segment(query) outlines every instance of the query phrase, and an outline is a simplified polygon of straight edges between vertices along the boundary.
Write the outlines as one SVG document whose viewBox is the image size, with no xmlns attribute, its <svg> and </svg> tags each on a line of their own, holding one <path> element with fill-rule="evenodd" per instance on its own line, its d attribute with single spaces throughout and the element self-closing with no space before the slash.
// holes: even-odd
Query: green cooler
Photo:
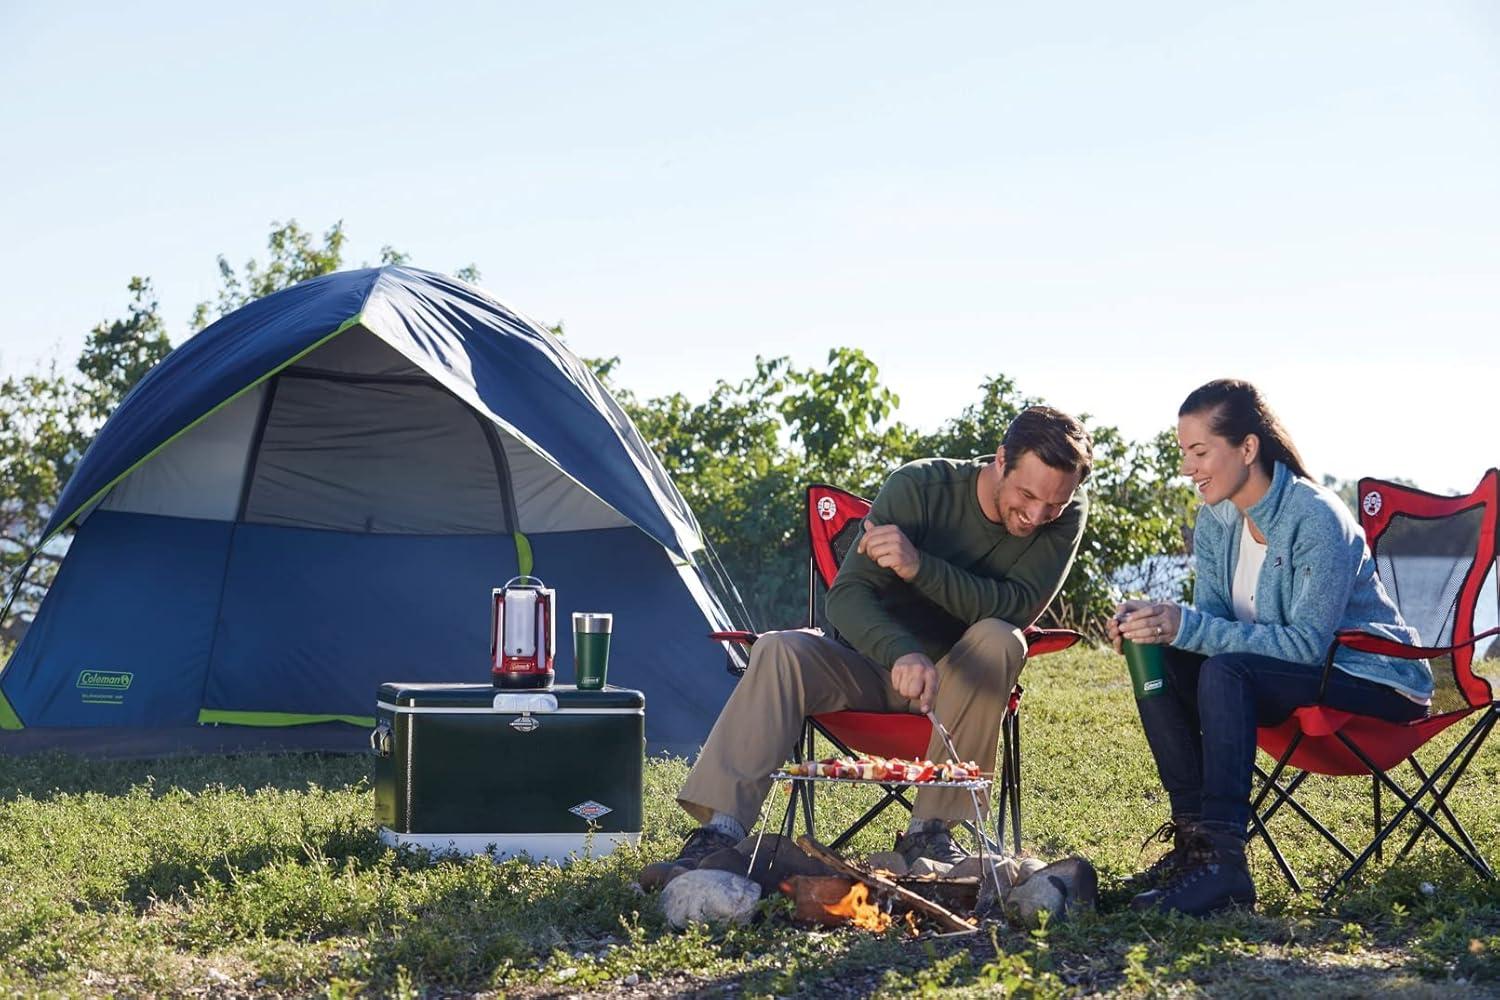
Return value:
<svg viewBox="0 0 1500 1000">
<path fill-rule="evenodd" d="M 588 853 L 607 854 L 621 844 L 637 844 L 642 826 L 644 742 L 644 696 L 640 691 L 611 687 L 592 692 L 561 684 L 545 691 L 507 691 L 485 684 L 385 683 L 378 689 L 377 724 L 370 736 L 375 765 L 376 817 L 384 843 L 499 857 L 527 854 L 534 859 L 561 861 Z"/>
</svg>

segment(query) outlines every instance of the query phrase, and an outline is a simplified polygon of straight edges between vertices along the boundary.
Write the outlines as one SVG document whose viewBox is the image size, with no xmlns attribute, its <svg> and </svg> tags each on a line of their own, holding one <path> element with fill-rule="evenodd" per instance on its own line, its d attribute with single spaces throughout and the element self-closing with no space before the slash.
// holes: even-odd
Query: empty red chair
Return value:
<svg viewBox="0 0 1500 1000">
<path fill-rule="evenodd" d="M 1327 899 L 1382 850 L 1385 841 L 1410 816 L 1417 824 L 1399 853 L 1403 857 L 1424 832 L 1431 832 L 1487 879 L 1495 874 L 1446 802 L 1496 722 L 1498 706 L 1488 681 L 1472 669 L 1477 643 L 1500 633 L 1500 627 L 1474 633 L 1476 610 L 1487 579 L 1495 570 L 1500 529 L 1500 472 L 1490 469 L 1473 492 L 1463 496 L 1440 496 L 1382 480 L 1364 479 L 1359 482 L 1360 516 L 1383 586 L 1426 645 L 1413 648 L 1356 630 L 1338 633 L 1325 658 L 1324 682 L 1340 647 L 1431 662 L 1436 688 L 1432 714 L 1423 720 L 1395 723 L 1312 705 L 1299 708 L 1281 724 L 1258 730 L 1258 746 L 1276 761 L 1269 774 L 1256 766 L 1262 783 L 1252 803 L 1252 835 L 1262 835 L 1290 884 L 1300 891 L 1300 882 L 1277 846 L 1267 824 L 1285 804 L 1342 853 L 1349 863 L 1325 894 Z M 1307 775 L 1366 776 L 1371 780 L 1374 836 L 1357 855 L 1295 798 Z M 1429 772 L 1416 757 L 1416 751 L 1444 730 L 1474 716 L 1473 723 L 1454 748 Z M 1391 775 L 1405 761 L 1417 782 L 1410 793 Z M 1390 792 L 1401 804 L 1388 821 L 1382 818 L 1381 791 Z"/>
</svg>

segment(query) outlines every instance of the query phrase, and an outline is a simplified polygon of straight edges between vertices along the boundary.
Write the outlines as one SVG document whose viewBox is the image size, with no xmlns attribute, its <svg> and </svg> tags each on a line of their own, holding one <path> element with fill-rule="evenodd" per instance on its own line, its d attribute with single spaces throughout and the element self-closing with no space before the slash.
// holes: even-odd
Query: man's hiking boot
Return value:
<svg viewBox="0 0 1500 1000">
<path fill-rule="evenodd" d="M 692 831 L 685 840 L 674 864 L 687 868 L 693 869 L 707 856 L 723 849 L 736 847 L 740 841 L 730 835 L 713 827 L 703 826 Z"/>
<path fill-rule="evenodd" d="M 1132 901 L 1132 908 L 1139 910 L 1156 910 L 1202 916 L 1232 905 L 1254 906 L 1256 895 L 1245 854 L 1245 839 L 1235 832 L 1196 825 L 1188 833 L 1184 861 L 1176 875 L 1160 888 L 1139 894 Z"/>
<path fill-rule="evenodd" d="M 1187 860 L 1187 841 L 1197 821 L 1196 817 L 1178 817 L 1174 816 L 1163 824 L 1143 841 L 1141 848 L 1142 853 L 1153 840 L 1172 845 L 1167 852 L 1146 868 L 1125 880 L 1123 888 L 1134 896 L 1163 886 L 1177 873 Z"/>
<path fill-rule="evenodd" d="M 925 820 L 917 830 L 904 833 L 896 839 L 894 851 L 902 856 L 910 867 L 919 857 L 952 865 L 965 860 L 968 856 L 953 840 L 946 821 L 939 819 Z"/>
</svg>

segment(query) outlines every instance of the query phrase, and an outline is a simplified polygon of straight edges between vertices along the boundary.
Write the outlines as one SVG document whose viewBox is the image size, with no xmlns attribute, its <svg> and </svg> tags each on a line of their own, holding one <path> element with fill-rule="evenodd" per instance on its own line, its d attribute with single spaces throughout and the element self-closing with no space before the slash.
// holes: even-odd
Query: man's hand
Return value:
<svg viewBox="0 0 1500 1000">
<path fill-rule="evenodd" d="M 916 576 L 920 563 L 920 554 L 897 525 L 877 525 L 867 517 L 864 522 L 864 531 L 857 550 L 876 564 L 893 572 L 904 581 L 909 582 Z"/>
<path fill-rule="evenodd" d="M 921 712 L 926 713 L 932 710 L 938 687 L 938 674 L 932 661 L 920 653 L 908 653 L 897 659 L 891 668 L 891 680 L 894 688 L 902 696 L 917 703 Z"/>
</svg>

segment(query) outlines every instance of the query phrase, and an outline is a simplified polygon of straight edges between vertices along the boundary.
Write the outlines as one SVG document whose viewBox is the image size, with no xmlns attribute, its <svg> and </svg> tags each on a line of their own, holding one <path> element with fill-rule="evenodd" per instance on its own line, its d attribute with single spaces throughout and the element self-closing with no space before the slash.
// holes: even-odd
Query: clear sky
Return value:
<svg viewBox="0 0 1500 1000">
<path fill-rule="evenodd" d="M 215 292 L 215 254 L 262 258 L 270 222 L 292 218 L 317 231 L 344 219 L 355 265 L 391 244 L 439 271 L 476 263 L 489 290 L 542 321 L 563 320 L 579 353 L 622 356 L 621 382 L 645 395 L 678 390 L 702 399 L 716 378 L 745 378 L 757 353 L 814 365 L 839 344 L 864 348 L 902 399 L 901 419 L 929 429 L 973 400 L 984 375 L 1006 372 L 1027 392 L 1144 436 L 1172 423 L 1179 400 L 1202 380 L 1231 373 L 1261 383 L 1317 473 L 1402 475 L 1434 490 L 1467 489 L 1500 455 L 1494 424 L 1500 358 L 1500 6 L 1490 2 L 936 4 L 884 3 L 67 4 L 0 2 L 0 373 L 21 372 L 53 356 L 70 364 L 91 325 L 123 313 L 129 276 L 150 275 L 178 338 L 195 303 Z"/>
</svg>

